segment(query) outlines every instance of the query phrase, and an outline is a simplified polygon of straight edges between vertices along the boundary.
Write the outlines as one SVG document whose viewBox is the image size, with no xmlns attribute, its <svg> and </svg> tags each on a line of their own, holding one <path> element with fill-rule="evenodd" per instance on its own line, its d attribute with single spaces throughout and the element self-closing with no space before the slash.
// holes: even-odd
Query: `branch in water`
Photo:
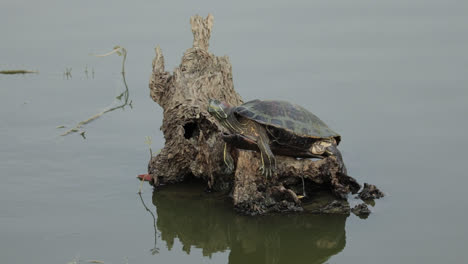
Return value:
<svg viewBox="0 0 468 264">
<path fill-rule="evenodd" d="M 0 74 L 22 74 L 35 73 L 39 73 L 38 71 L 22 70 L 2 70 L 1 72 L 0 70 Z"/>
<path fill-rule="evenodd" d="M 124 69 L 126 58 L 127 52 L 125 48 L 119 46 L 115 46 L 113 51 L 109 52 L 105 54 L 97 55 L 93 55 L 99 57 L 104 57 L 116 53 L 120 56 L 123 56 L 122 65 L 122 74 L 123 82 L 125 87 L 125 91 L 117 97 L 118 100 L 124 99 L 122 104 L 105 110 L 97 114 L 96 114 L 85 120 L 80 122 L 74 127 L 65 132 L 60 136 L 65 136 L 73 133 L 78 132 L 81 127 L 97 119 L 106 113 L 113 111 L 120 108 L 124 109 L 123 108 L 127 105 L 132 106 L 132 101 L 128 102 L 129 98 L 129 91 L 125 76 L 125 67 Z"/>
</svg>

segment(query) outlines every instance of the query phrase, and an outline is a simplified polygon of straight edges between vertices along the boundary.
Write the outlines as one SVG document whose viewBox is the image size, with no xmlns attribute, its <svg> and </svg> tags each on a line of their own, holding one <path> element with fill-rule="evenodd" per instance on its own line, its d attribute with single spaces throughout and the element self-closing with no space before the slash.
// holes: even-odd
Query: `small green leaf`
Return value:
<svg viewBox="0 0 468 264">
<path fill-rule="evenodd" d="M 122 51 L 121 53 L 122 48 L 120 46 L 116 46 L 112 49 L 116 50 L 116 53 L 120 56 L 122 56 Z"/>
<path fill-rule="evenodd" d="M 152 137 L 150 136 L 146 136 L 145 139 L 145 144 L 150 145 L 152 144 Z"/>
</svg>

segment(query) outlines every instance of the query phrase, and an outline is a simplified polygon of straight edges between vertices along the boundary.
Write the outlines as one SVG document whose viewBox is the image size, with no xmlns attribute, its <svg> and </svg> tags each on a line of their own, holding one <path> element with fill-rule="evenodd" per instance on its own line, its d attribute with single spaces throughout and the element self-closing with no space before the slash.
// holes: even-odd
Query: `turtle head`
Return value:
<svg viewBox="0 0 468 264">
<path fill-rule="evenodd" d="M 210 99 L 209 102 L 208 108 L 208 112 L 217 119 L 221 121 L 227 119 L 231 106 L 228 104 L 215 99 Z"/>
</svg>

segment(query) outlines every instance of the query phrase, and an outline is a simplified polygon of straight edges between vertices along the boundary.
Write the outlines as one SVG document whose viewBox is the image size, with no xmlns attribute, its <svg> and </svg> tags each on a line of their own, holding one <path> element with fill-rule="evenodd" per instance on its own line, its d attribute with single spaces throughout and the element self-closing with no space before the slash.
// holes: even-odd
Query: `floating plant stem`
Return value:
<svg viewBox="0 0 468 264">
<path fill-rule="evenodd" d="M 157 233 L 156 218 L 154 214 L 146 205 L 142 197 L 141 193 L 138 193 L 139 196 L 144 207 L 151 215 L 153 219 L 154 235 L 154 248 L 152 249 L 151 250 L 152 255 L 158 254 L 159 253 L 159 249 L 157 246 Z"/>
<path fill-rule="evenodd" d="M 150 136 L 146 136 L 145 139 L 145 145 L 146 143 L 149 147 L 150 154 L 150 158 L 154 157 L 153 156 L 151 147 L 152 143 L 152 137 Z"/>
<path fill-rule="evenodd" d="M 16 74 L 24 74 L 39 73 L 38 71 L 22 70 L 2 70 L 1 72 L 0 70 L 0 74 L 11 74 L 9 75 Z"/>
<path fill-rule="evenodd" d="M 127 52 L 125 48 L 117 46 L 110 52 L 105 54 L 99 55 L 93 55 L 99 57 L 104 57 L 116 53 L 120 56 L 123 56 L 122 65 L 122 72 L 121 72 L 125 89 L 120 95 L 116 98 L 121 101 L 123 97 L 123 103 L 115 107 L 111 107 L 96 114 L 87 119 L 80 122 L 74 127 L 65 132 L 60 136 L 65 136 L 75 132 L 78 132 L 81 127 L 97 119 L 103 115 L 109 112 L 119 109 L 124 109 L 124 107 L 128 105 L 132 108 L 132 101 L 129 102 L 129 91 L 125 76 L 125 64 Z M 85 138 L 83 132 L 82 137 Z M 94 68 L 93 70 L 93 76 L 94 74 Z"/>
<path fill-rule="evenodd" d="M 145 139 L 145 145 L 146 143 L 149 147 L 150 157 L 150 162 L 153 156 L 151 147 L 152 141 L 152 137 L 150 136 L 146 136 Z M 140 183 L 139 192 L 137 193 L 141 194 L 142 189 L 144 180 L 144 177 L 142 177 Z"/>
</svg>

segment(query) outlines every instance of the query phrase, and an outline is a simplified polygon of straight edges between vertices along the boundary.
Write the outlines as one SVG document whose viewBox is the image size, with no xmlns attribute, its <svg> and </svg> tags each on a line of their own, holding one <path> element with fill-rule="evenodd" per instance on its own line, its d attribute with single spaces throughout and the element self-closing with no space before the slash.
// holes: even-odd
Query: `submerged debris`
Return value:
<svg viewBox="0 0 468 264">
<path fill-rule="evenodd" d="M 65 68 L 65 70 L 63 74 L 63 75 L 67 80 L 72 78 L 72 73 L 71 75 L 72 70 L 71 66 L 70 68 Z"/>
<path fill-rule="evenodd" d="M 352 212 L 359 217 L 363 219 L 367 218 L 371 212 L 367 205 L 364 203 L 360 203 L 362 204 L 357 205 L 351 209 Z"/>
<path fill-rule="evenodd" d="M 350 210 L 350 208 L 349 203 L 345 200 L 335 200 L 325 206 L 314 211 L 312 212 L 314 213 L 327 214 L 349 214 Z"/>
<path fill-rule="evenodd" d="M 22 70 L 2 70 L 1 72 L 0 70 L 0 74 L 24 74 L 39 73 L 38 71 Z"/>
<path fill-rule="evenodd" d="M 384 193 L 382 192 L 374 185 L 366 183 L 364 183 L 364 187 L 362 191 L 357 196 L 363 200 L 365 200 L 378 199 L 384 197 Z"/>
</svg>

